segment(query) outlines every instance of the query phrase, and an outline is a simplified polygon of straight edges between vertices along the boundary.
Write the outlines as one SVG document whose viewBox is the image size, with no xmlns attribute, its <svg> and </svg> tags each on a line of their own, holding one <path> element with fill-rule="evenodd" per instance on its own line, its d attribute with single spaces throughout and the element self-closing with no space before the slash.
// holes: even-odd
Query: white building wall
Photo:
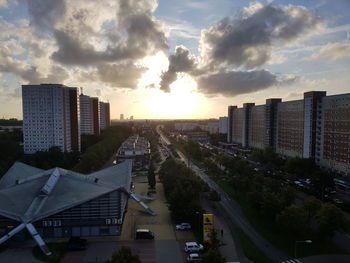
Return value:
<svg viewBox="0 0 350 263">
<path fill-rule="evenodd" d="M 37 151 L 46 151 L 51 147 L 56 146 L 60 147 L 62 151 L 69 151 L 70 138 L 66 137 L 66 119 L 67 104 L 70 104 L 64 98 L 64 91 L 65 87 L 61 85 L 26 85 L 22 86 L 23 116 L 24 153 L 28 154 L 34 153 Z"/>
</svg>

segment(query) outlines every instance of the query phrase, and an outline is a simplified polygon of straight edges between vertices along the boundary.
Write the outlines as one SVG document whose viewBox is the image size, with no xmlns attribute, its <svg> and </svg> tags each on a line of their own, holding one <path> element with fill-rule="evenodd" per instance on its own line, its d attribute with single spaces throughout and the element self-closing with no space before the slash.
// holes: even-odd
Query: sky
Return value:
<svg viewBox="0 0 350 263">
<path fill-rule="evenodd" d="M 257 105 L 264 104 L 267 98 L 280 98 L 284 101 L 302 99 L 304 91 L 325 90 L 328 95 L 350 93 L 350 0 L 267 0 L 256 1 L 234 0 L 98 0 L 0 0 L 0 118 L 22 118 L 21 84 L 60 83 L 73 87 L 82 87 L 84 94 L 98 97 L 103 101 L 110 101 L 112 120 L 123 114 L 127 117 L 154 119 L 175 118 L 179 119 L 200 118 L 216 118 L 227 115 L 227 106 L 253 102 Z"/>
</svg>

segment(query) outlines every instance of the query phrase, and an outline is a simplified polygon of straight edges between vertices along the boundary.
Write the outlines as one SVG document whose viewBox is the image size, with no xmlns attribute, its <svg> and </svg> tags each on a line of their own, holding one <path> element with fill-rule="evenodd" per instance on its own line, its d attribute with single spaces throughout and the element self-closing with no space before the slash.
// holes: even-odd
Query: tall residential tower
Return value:
<svg viewBox="0 0 350 263">
<path fill-rule="evenodd" d="M 78 89 L 74 87 L 68 87 L 61 84 L 41 84 L 39 85 L 22 85 L 23 117 L 24 153 L 29 154 L 39 151 L 46 151 L 53 146 L 57 146 L 63 151 L 80 151 L 80 127 L 79 100 Z"/>
</svg>

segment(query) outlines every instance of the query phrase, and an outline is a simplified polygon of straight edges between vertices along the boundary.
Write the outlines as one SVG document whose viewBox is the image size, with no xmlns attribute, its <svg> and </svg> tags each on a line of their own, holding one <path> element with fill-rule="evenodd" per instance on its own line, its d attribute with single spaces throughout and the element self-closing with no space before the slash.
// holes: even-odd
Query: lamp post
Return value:
<svg viewBox="0 0 350 263">
<path fill-rule="evenodd" d="M 295 241 L 294 252 L 294 259 L 296 259 L 297 251 L 297 243 L 306 243 L 311 244 L 312 242 L 312 240 L 303 240 L 301 241 Z"/>
</svg>

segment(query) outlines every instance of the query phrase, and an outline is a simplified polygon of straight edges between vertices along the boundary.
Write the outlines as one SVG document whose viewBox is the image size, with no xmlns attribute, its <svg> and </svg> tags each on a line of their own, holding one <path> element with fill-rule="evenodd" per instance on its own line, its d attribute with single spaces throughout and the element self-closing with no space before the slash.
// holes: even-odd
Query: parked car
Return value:
<svg viewBox="0 0 350 263">
<path fill-rule="evenodd" d="M 176 230 L 189 230 L 191 229 L 191 225 L 188 223 L 182 223 L 177 225 L 176 226 Z"/>
<path fill-rule="evenodd" d="M 71 237 L 68 242 L 67 249 L 70 250 L 85 250 L 87 246 L 87 241 L 86 239 L 82 239 L 79 237 Z"/>
<path fill-rule="evenodd" d="M 186 242 L 185 245 L 185 249 L 184 247 L 185 252 L 198 252 L 203 250 L 204 249 L 203 245 L 199 244 L 196 242 Z"/>
<path fill-rule="evenodd" d="M 191 253 L 187 258 L 187 262 L 201 262 L 202 260 L 201 256 L 199 254 L 195 253 Z"/>
<path fill-rule="evenodd" d="M 154 236 L 153 232 L 152 232 L 148 229 L 137 229 L 136 232 L 136 239 L 154 239 Z"/>
</svg>

